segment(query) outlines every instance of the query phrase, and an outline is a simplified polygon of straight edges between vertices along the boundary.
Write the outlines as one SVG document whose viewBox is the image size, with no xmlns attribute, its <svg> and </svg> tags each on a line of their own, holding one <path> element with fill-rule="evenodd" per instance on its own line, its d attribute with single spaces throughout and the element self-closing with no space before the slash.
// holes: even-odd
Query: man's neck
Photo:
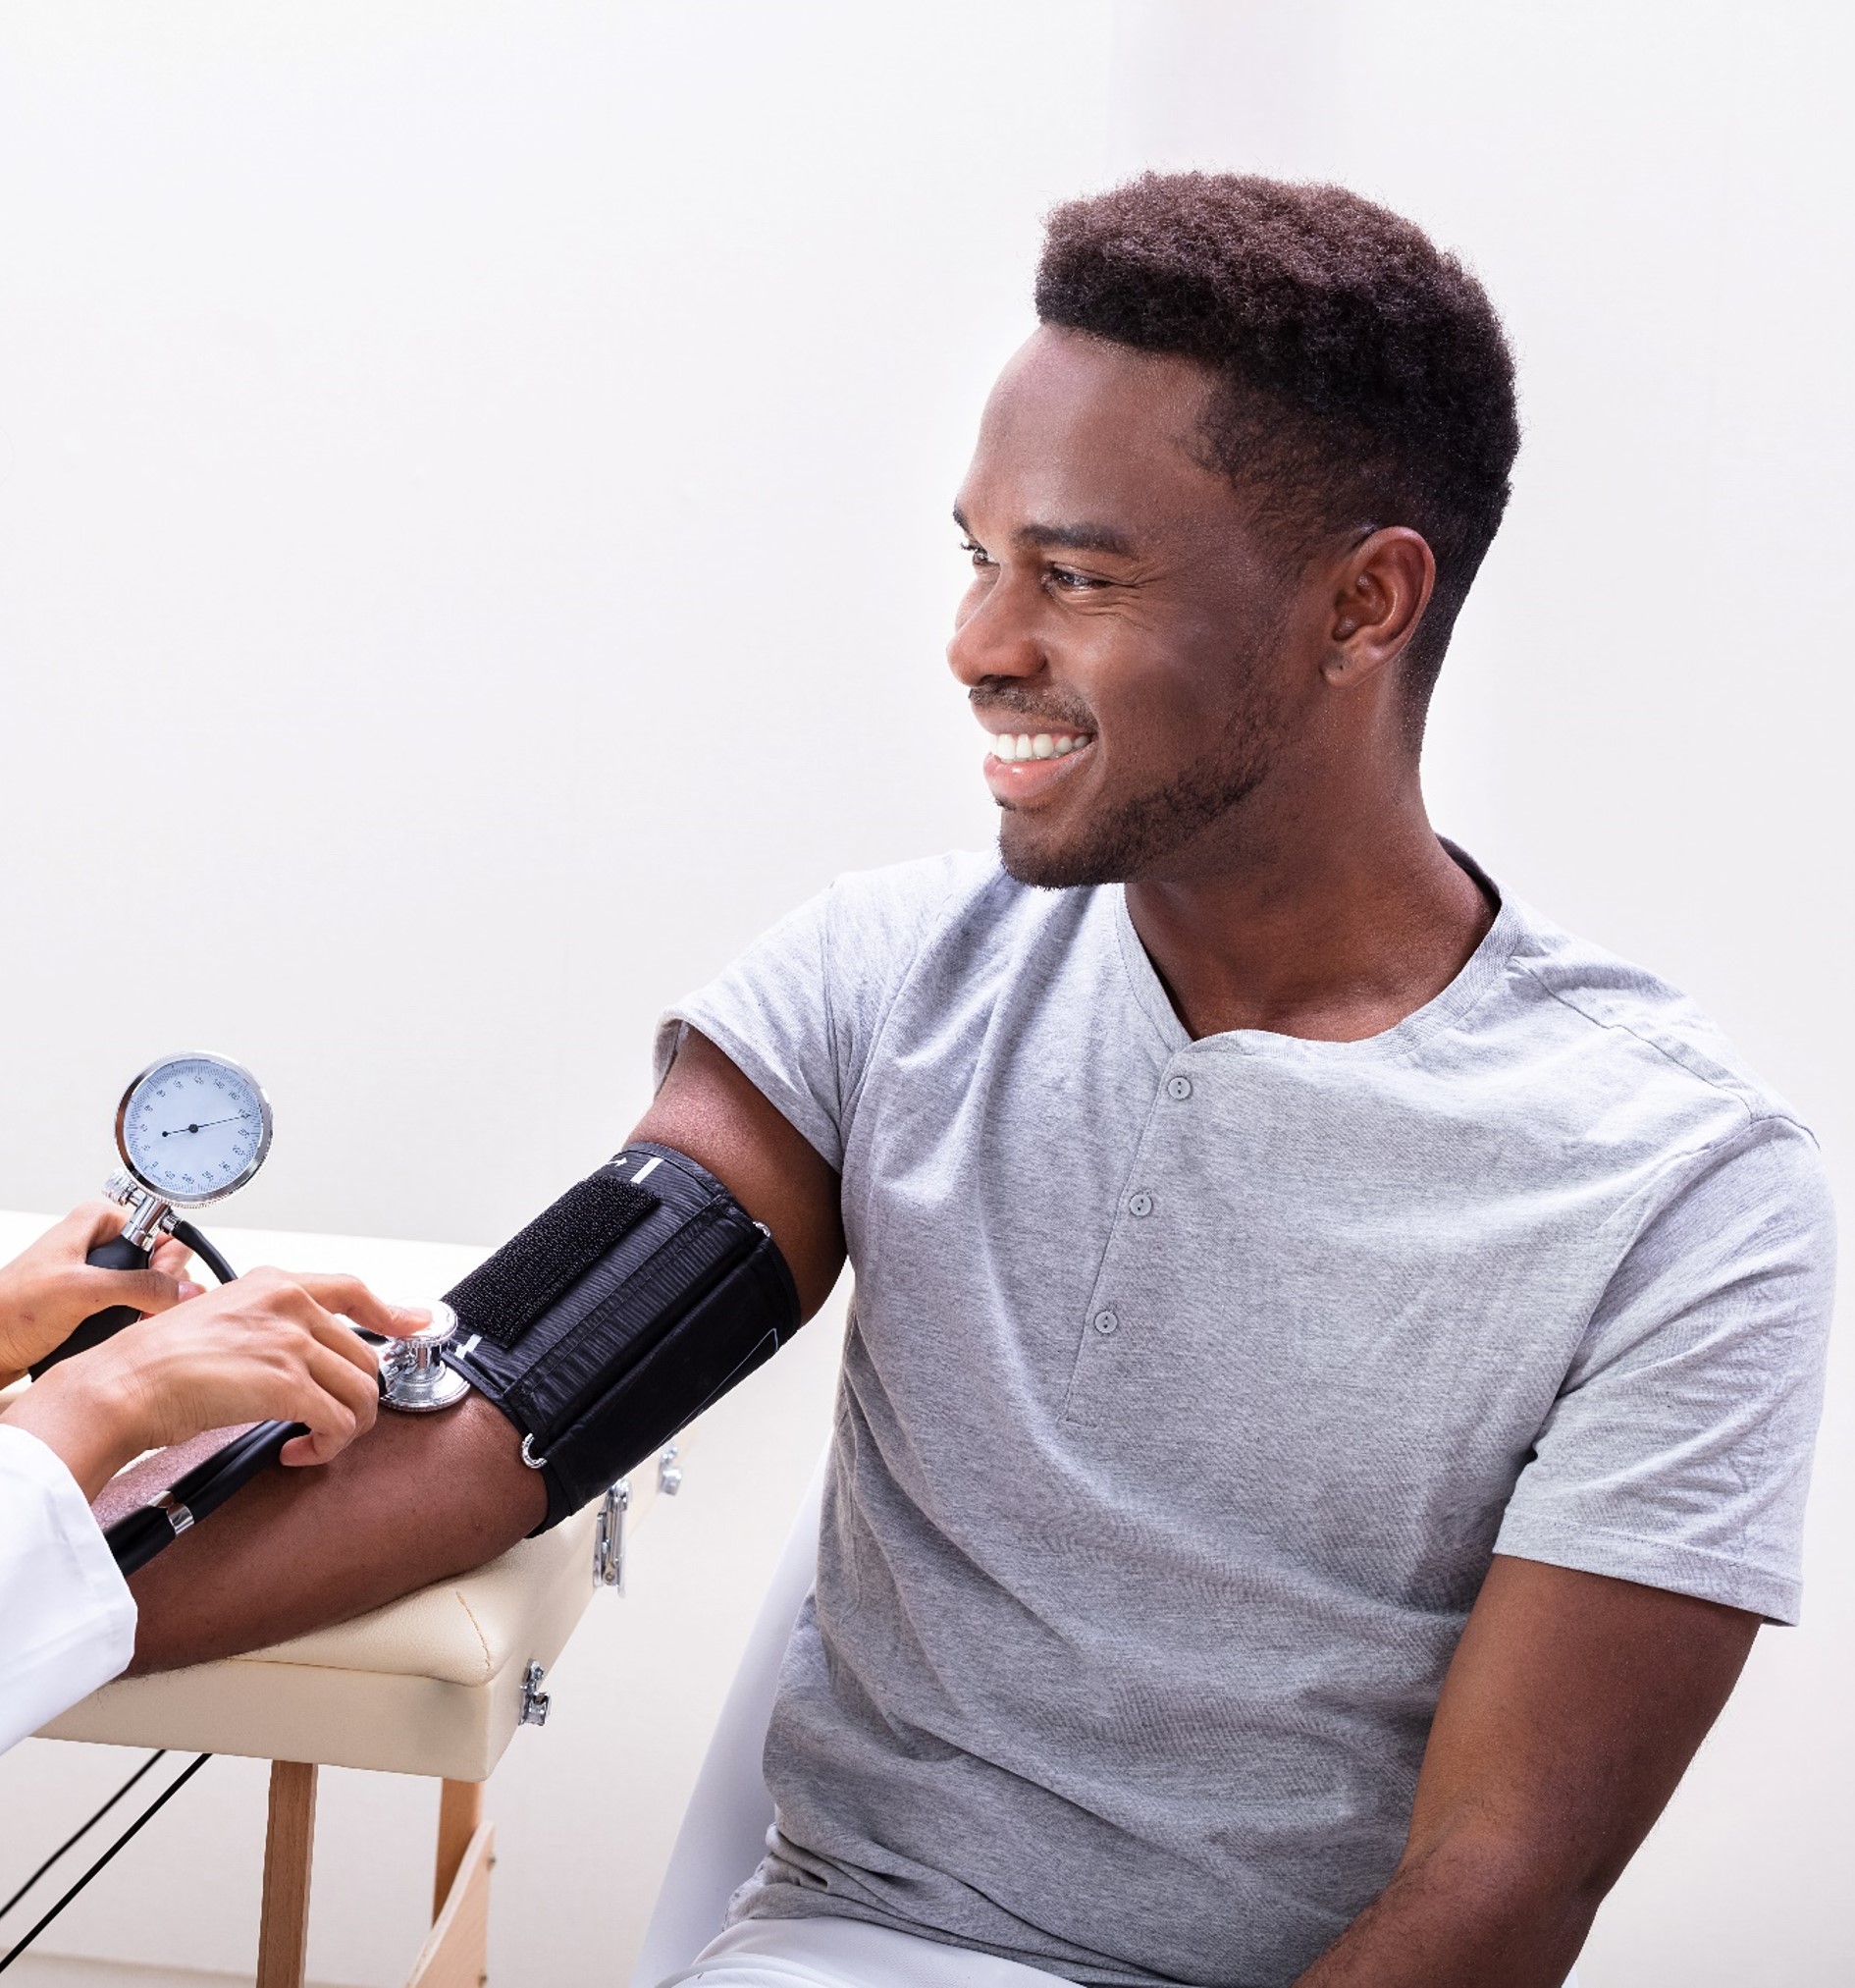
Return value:
<svg viewBox="0 0 1855 1988">
<path fill-rule="evenodd" d="M 1489 929 L 1495 913 L 1483 890 L 1438 841 L 1418 801 L 1365 833 L 1355 820 L 1331 836 L 1308 835 L 1303 828 L 1272 845 L 1256 836 L 1244 859 L 1128 883 L 1125 892 L 1132 921 L 1187 1030 L 1194 1039 L 1244 1028 L 1323 1041 L 1355 1041 L 1382 1034 L 1430 1001 L 1455 979 Z"/>
</svg>

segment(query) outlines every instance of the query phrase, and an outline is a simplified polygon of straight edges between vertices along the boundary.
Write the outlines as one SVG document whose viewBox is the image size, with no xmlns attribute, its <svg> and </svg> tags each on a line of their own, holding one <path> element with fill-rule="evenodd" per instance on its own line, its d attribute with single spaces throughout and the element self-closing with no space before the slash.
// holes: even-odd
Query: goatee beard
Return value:
<svg viewBox="0 0 1855 1988">
<path fill-rule="evenodd" d="M 1039 848 L 1027 817 L 1020 834 L 1014 809 L 1004 810 L 998 841 L 1002 865 L 1016 881 L 1033 887 L 1059 889 L 1128 882 L 1149 874 L 1214 825 L 1241 809 L 1266 779 L 1280 744 L 1274 725 L 1247 713 L 1227 737 L 1224 751 L 1214 759 L 1189 768 L 1161 786 L 1095 811 L 1067 841 Z"/>
</svg>

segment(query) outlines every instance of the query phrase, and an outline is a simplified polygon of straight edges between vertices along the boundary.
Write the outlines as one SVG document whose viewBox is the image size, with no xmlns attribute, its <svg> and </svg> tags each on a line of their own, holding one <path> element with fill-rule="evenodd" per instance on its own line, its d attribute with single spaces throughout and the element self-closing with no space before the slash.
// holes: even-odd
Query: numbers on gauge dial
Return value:
<svg viewBox="0 0 1855 1988">
<path fill-rule="evenodd" d="M 158 1191 L 184 1202 L 213 1198 L 230 1191 L 255 1170 L 263 1136 L 263 1101 L 243 1073 L 208 1058 L 183 1058 L 155 1069 L 138 1084 L 124 1112 L 123 1131 L 127 1158 L 143 1181 Z"/>
</svg>

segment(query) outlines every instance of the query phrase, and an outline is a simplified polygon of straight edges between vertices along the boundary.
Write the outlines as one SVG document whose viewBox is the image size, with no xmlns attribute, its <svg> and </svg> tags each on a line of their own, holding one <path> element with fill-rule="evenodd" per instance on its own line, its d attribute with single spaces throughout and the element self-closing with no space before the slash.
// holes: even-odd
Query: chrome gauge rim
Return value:
<svg viewBox="0 0 1855 1988">
<path fill-rule="evenodd" d="M 201 1209 L 223 1200 L 248 1183 L 262 1166 L 270 1149 L 273 1126 L 272 1108 L 267 1094 L 249 1070 L 235 1060 L 213 1052 L 195 1051 L 162 1056 L 139 1071 L 123 1092 L 116 1114 L 115 1139 L 124 1166 L 139 1188 L 170 1206 Z M 132 1104 L 146 1084 L 164 1071 L 186 1064 L 207 1064 L 228 1074 L 255 1097 L 259 1112 L 259 1136 L 253 1153 L 239 1172 L 201 1194 L 186 1194 L 148 1179 L 132 1155 L 128 1137 L 128 1119 Z"/>
</svg>

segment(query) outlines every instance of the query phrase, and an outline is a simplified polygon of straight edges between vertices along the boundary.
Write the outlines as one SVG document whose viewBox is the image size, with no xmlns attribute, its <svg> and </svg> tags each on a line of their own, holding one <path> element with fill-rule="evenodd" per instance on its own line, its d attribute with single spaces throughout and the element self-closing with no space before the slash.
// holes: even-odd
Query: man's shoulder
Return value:
<svg viewBox="0 0 1855 1988">
<path fill-rule="evenodd" d="M 1726 1131 L 1733 1125 L 1783 1122 L 1810 1137 L 1797 1111 L 1764 1081 L 1692 996 L 1656 973 L 1572 933 L 1523 905 L 1515 905 L 1522 933 L 1510 961 L 1517 982 L 1564 1022 L 1568 1042 L 1601 1084 L 1627 1084 L 1642 1101 L 1694 1110 Z"/>
</svg>

